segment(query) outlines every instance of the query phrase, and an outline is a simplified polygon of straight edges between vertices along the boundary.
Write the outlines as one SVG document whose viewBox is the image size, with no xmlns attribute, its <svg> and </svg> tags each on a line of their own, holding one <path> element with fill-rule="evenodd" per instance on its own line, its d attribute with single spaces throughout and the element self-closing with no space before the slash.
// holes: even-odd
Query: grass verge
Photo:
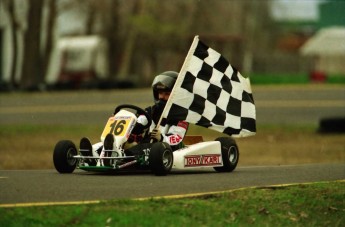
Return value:
<svg viewBox="0 0 345 227">
<path fill-rule="evenodd" d="M 258 125 L 258 134 L 252 137 L 237 139 L 240 152 L 240 158 L 239 165 L 278 165 L 295 164 L 318 163 L 334 163 L 345 162 L 345 145 L 344 147 L 345 134 L 322 134 L 316 133 L 316 129 L 310 126 L 262 126 Z M 4 125 L 0 125 L 0 169 L 54 169 L 52 158 L 53 150 L 55 145 L 59 140 L 66 139 L 72 140 L 78 148 L 80 137 L 88 136 L 94 144 L 99 141 L 103 126 L 83 125 L 14 125 L 8 126 Z M 203 135 L 205 141 L 209 141 L 225 134 L 223 134 L 192 125 L 187 133 L 191 135 Z"/>
<path fill-rule="evenodd" d="M 250 225 L 259 226 L 345 226 L 344 181 L 329 182 L 278 187 L 251 188 L 221 193 L 178 199 L 153 198 L 145 200 L 118 200 L 106 201 L 96 204 L 90 204 L 63 206 L 45 206 L 1 208 L 0 225 L 5 226 L 124 226 L 246 226 Z"/>
</svg>

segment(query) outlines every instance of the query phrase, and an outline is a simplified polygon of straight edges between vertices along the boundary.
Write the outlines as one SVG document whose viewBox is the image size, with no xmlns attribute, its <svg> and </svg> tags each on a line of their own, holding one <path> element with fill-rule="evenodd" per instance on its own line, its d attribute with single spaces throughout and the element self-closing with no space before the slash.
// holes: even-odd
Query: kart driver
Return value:
<svg viewBox="0 0 345 227">
<path fill-rule="evenodd" d="M 156 127 L 161 116 L 167 101 L 177 79 L 178 73 L 173 71 L 168 71 L 160 74 L 155 77 L 152 84 L 154 101 L 154 105 L 146 108 L 145 110 L 152 119 L 152 122 L 149 130 L 143 130 L 148 123 L 148 119 L 144 115 L 140 115 L 137 119 L 137 123 L 133 129 L 131 134 L 127 142 L 134 145 L 138 142 L 146 143 L 157 142 L 165 142 L 169 144 L 173 151 L 183 147 L 183 140 L 189 125 L 186 121 L 167 120 L 163 119 L 160 124 L 160 127 Z M 109 155 L 104 150 L 112 150 L 114 145 L 114 137 L 112 134 L 108 134 L 105 138 L 103 143 L 101 142 L 95 144 L 95 151 L 102 157 Z M 92 156 L 92 152 L 93 148 L 89 139 L 85 137 L 80 140 L 80 150 L 83 155 L 88 156 Z M 133 154 L 137 152 L 134 146 L 130 151 L 128 150 L 128 154 Z M 102 160 L 106 165 L 110 165 L 110 160 Z M 88 161 L 92 163 L 93 159 Z M 128 148 L 132 147 L 130 144 Z"/>
<path fill-rule="evenodd" d="M 144 134 L 144 140 L 151 140 L 168 143 L 171 147 L 173 151 L 178 149 L 182 146 L 182 142 L 188 128 L 188 123 L 185 121 L 178 121 L 174 120 L 172 121 L 163 119 L 158 128 L 157 125 L 165 106 L 168 99 L 176 81 L 178 73 L 173 71 L 166 71 L 156 76 L 153 81 L 152 85 L 154 101 L 154 105 L 146 108 L 145 110 L 152 118 L 152 123 L 150 127 L 149 132 Z M 132 132 L 133 136 L 130 138 L 134 141 L 138 142 L 141 140 L 135 135 L 139 135 L 143 133 L 143 129 L 148 123 L 148 119 L 144 115 L 140 115 L 137 120 L 137 123 L 135 127 Z"/>
</svg>

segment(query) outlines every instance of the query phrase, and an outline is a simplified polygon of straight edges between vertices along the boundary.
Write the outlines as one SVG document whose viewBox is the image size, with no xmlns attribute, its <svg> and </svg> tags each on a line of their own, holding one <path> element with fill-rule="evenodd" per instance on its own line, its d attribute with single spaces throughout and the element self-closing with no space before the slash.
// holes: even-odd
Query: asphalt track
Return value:
<svg viewBox="0 0 345 227">
<path fill-rule="evenodd" d="M 112 199 L 131 198 L 142 198 L 192 194 L 223 191 L 245 187 L 312 182 L 343 180 L 345 179 L 345 164 L 312 164 L 310 165 L 272 166 L 252 167 L 238 167 L 233 173 L 218 173 L 211 169 L 192 171 L 183 171 L 178 172 L 174 171 L 169 175 L 162 177 L 155 176 L 150 173 L 136 173 L 100 174 L 90 173 L 78 170 L 71 174 L 60 174 L 53 170 L 32 170 L 8 171 L 4 170 L 0 171 L 0 207 L 32 205 L 67 204 L 78 201 L 86 203 Z"/>
<path fill-rule="evenodd" d="M 38 93 L 10 94 L 0 94 L 0 125 L 4 124 L 95 124 L 104 125 L 107 119 L 112 113 L 115 107 L 120 104 L 132 104 L 144 108 L 153 104 L 152 91 L 149 89 L 138 89 L 132 90 L 91 91 Z M 257 123 L 262 124 L 287 125 L 291 124 L 318 125 L 320 119 L 327 117 L 345 117 L 345 85 L 299 85 L 297 86 L 254 86 L 252 87 L 257 113 Z"/>
<path fill-rule="evenodd" d="M 345 179 L 345 163 L 341 164 L 321 164 L 288 166 L 239 167 L 232 173 L 217 173 L 211 170 L 180 172 L 175 172 L 165 177 L 156 177 L 148 173 L 123 173 L 115 175 L 93 174 L 77 170 L 74 174 L 66 175 L 59 174 L 54 170 L 26 170 L 14 171 L 0 170 L 0 206 L 7 204 L 44 204 L 57 202 L 86 201 L 95 201 L 108 199 L 129 198 L 139 198 L 157 196 L 177 195 L 212 192 L 245 187 L 323 181 L 341 180 Z M 14 94 L 0 94 L 0 125 L 17 124 L 99 124 L 104 125 L 106 119 L 112 112 L 114 107 L 120 104 L 127 103 L 144 107 L 152 104 L 152 93 L 148 88 L 138 90 L 65 92 Z M 320 119 L 326 117 L 345 117 L 345 86 L 341 85 L 328 86 L 320 85 L 302 85 L 298 86 L 254 86 L 253 91 L 257 112 L 257 124 L 286 125 L 290 124 L 301 125 L 317 125 Z"/>
</svg>

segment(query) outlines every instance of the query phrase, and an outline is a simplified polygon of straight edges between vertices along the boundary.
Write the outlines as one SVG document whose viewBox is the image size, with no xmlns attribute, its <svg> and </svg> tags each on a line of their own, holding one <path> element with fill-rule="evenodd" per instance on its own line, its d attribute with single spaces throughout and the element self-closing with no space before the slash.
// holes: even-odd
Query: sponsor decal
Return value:
<svg viewBox="0 0 345 227">
<path fill-rule="evenodd" d="M 110 133 L 115 135 L 113 136 L 123 136 L 127 138 L 129 137 L 129 130 L 132 130 L 134 127 L 134 119 L 130 117 L 124 116 L 125 117 L 119 116 L 121 117 L 110 117 L 104 129 L 101 137 L 103 138 Z"/>
<path fill-rule="evenodd" d="M 127 120 L 131 118 L 131 116 L 114 116 L 114 119 L 117 120 Z"/>
<path fill-rule="evenodd" d="M 135 122 L 133 121 L 131 121 L 131 123 L 129 127 L 129 130 L 128 128 L 125 136 L 127 139 L 128 139 L 131 134 L 132 131 L 135 126 Z"/>
<path fill-rule="evenodd" d="M 221 155 L 219 154 L 207 154 L 205 155 L 197 155 L 185 156 L 184 163 L 185 167 L 206 166 L 222 165 L 221 159 Z"/>
<path fill-rule="evenodd" d="M 183 128 L 186 129 L 188 128 L 188 123 L 185 121 L 179 121 L 177 125 L 178 126 Z"/>
<path fill-rule="evenodd" d="M 182 137 L 179 135 L 171 135 L 173 136 L 169 136 L 168 140 L 169 138 L 169 143 L 170 145 L 174 145 L 180 143 L 182 141 Z"/>
</svg>

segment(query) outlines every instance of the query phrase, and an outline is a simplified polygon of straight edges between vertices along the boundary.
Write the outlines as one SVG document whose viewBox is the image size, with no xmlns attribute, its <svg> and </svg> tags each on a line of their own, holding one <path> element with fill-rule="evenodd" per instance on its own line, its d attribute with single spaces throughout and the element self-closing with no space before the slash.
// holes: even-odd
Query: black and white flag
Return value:
<svg viewBox="0 0 345 227">
<path fill-rule="evenodd" d="M 178 120 L 184 120 L 190 123 L 218 131 L 236 137 L 244 137 L 256 134 L 256 112 L 249 79 L 244 77 L 234 68 L 229 63 L 221 54 L 206 46 L 196 35 L 178 77 L 169 99 L 163 112 L 162 118 Z"/>
</svg>

